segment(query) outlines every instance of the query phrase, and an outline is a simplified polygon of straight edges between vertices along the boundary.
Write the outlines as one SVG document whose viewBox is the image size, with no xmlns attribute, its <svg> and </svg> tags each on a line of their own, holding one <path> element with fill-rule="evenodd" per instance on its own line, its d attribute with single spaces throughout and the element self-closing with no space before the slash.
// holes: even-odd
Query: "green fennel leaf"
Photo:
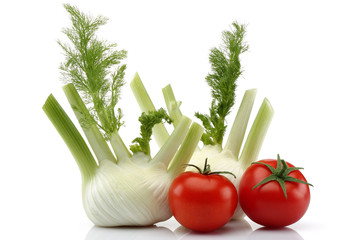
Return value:
<svg viewBox="0 0 360 240">
<path fill-rule="evenodd" d="M 138 119 L 141 124 L 140 131 L 140 133 L 141 137 L 136 138 L 131 142 L 136 143 L 130 146 L 130 150 L 134 153 L 138 152 L 142 152 L 146 154 L 146 155 L 150 155 L 150 143 L 152 132 L 152 128 L 157 124 L 161 123 L 163 120 L 168 123 L 171 123 L 171 120 L 166 111 L 162 108 L 158 109 L 160 110 L 154 111 L 150 111 L 147 113 L 143 112 L 139 119 Z"/>
<path fill-rule="evenodd" d="M 245 25 L 240 25 L 236 22 L 233 22 L 231 31 L 224 31 L 222 34 L 223 45 L 218 48 L 211 49 L 209 59 L 211 66 L 211 72 L 206 76 L 206 80 L 211 89 L 211 92 L 213 99 L 210 109 L 210 115 L 197 113 L 194 115 L 201 120 L 205 129 L 205 136 L 203 136 L 202 141 L 206 144 L 222 144 L 223 138 L 226 130 L 225 119 L 230 112 L 235 102 L 235 93 L 237 85 L 236 82 L 238 78 L 242 73 L 241 65 L 239 57 L 241 54 L 248 50 L 248 45 L 244 42 L 245 32 Z"/>
<path fill-rule="evenodd" d="M 78 8 L 65 3 L 64 7 L 70 15 L 72 25 L 68 28 L 63 29 L 63 33 L 68 37 L 70 43 L 58 42 L 64 52 L 65 58 L 65 62 L 60 65 L 63 80 L 67 83 L 73 83 L 76 88 L 80 93 L 91 114 L 81 121 L 86 125 L 96 123 L 104 132 L 106 136 L 118 130 L 122 124 L 121 119 L 122 115 L 120 109 L 115 109 L 120 97 L 120 89 L 125 84 L 124 77 L 126 68 L 126 64 L 121 64 L 121 61 L 126 58 L 127 54 L 126 50 L 115 50 L 116 44 L 99 40 L 95 34 L 98 29 L 107 23 L 108 19 L 101 16 L 95 18 L 89 15 L 80 12 Z"/>
</svg>

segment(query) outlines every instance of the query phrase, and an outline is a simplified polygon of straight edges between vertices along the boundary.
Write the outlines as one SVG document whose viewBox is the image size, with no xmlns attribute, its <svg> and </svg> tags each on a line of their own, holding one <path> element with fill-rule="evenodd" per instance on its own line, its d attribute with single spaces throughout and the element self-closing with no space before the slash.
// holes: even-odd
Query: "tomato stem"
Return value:
<svg viewBox="0 0 360 240">
<path fill-rule="evenodd" d="M 199 173 L 203 174 L 201 169 L 197 166 L 192 164 L 184 164 L 187 166 L 195 167 L 199 172 Z"/>
<path fill-rule="evenodd" d="M 200 174 L 205 175 L 211 175 L 218 174 L 216 175 L 223 174 L 229 174 L 233 176 L 235 179 L 236 177 L 232 172 L 226 171 L 220 171 L 212 172 L 210 166 L 211 165 L 207 163 L 208 159 L 207 157 L 205 160 L 204 168 L 202 171 L 198 166 L 191 164 L 185 164 L 188 166 L 194 167 L 198 170 Z"/>
<path fill-rule="evenodd" d="M 204 169 L 202 174 L 205 175 L 209 175 L 209 173 L 211 173 L 210 165 L 207 163 L 208 159 L 207 157 L 205 160 Z"/>
<path fill-rule="evenodd" d="M 270 165 L 262 162 L 254 162 L 251 164 L 261 164 L 265 166 L 270 170 L 272 174 L 261 181 L 252 188 L 253 189 L 266 183 L 272 181 L 277 181 L 280 185 L 283 191 L 285 198 L 287 198 L 287 194 L 285 185 L 285 181 L 294 182 L 300 183 L 308 185 L 313 186 L 312 184 L 306 182 L 290 176 L 288 176 L 289 173 L 296 170 L 302 169 L 304 168 L 298 167 L 291 167 L 289 168 L 285 161 L 286 160 L 280 159 L 279 153 L 277 156 L 277 165 L 276 169 Z"/>
</svg>

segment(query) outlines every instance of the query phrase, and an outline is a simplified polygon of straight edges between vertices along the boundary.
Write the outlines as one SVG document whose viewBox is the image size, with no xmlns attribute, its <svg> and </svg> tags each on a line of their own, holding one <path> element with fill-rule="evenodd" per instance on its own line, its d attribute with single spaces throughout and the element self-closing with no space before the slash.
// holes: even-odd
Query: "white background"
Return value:
<svg viewBox="0 0 360 240">
<path fill-rule="evenodd" d="M 242 57 L 244 75 L 239 80 L 237 108 L 244 90 L 250 88 L 258 88 L 255 110 L 259 107 L 264 96 L 270 100 L 275 110 L 275 115 L 259 158 L 274 158 L 278 152 L 286 160 L 304 168 L 303 173 L 315 187 L 311 189 L 312 199 L 308 212 L 299 222 L 281 231 L 272 232 L 257 230 L 260 226 L 250 221 L 230 224 L 220 231 L 207 235 L 188 234 L 174 219 L 158 224 L 162 228 L 128 229 L 95 229 L 82 210 L 81 193 L 81 178 L 74 160 L 41 108 L 48 94 L 53 93 L 72 117 L 72 113 L 62 92 L 58 67 L 63 58 L 56 39 L 63 39 L 61 29 L 70 25 L 68 16 L 62 6 L 62 1 L 14 1 L 3 1 L 0 7 L 0 77 L 1 85 L 0 102 L 1 106 L 0 209 L 0 239 L 123 239 L 195 239 L 212 237 L 218 239 L 303 239 L 331 238 L 357 239 L 357 229 L 359 222 L 359 181 L 360 89 L 358 83 L 360 79 L 360 7 L 357 1 L 171 1 L 68 1 L 84 11 L 109 17 L 110 21 L 99 33 L 101 38 L 117 43 L 120 49 L 128 50 L 126 81 L 130 82 L 135 72 L 139 73 L 157 108 L 164 106 L 160 89 L 170 82 L 178 99 L 182 101 L 182 112 L 191 118 L 195 111 L 207 112 L 211 99 L 208 87 L 204 79 L 209 70 L 208 56 L 210 48 L 219 45 L 221 31 L 227 29 L 233 20 L 247 24 L 247 41 L 251 49 Z M 137 117 L 141 113 L 127 84 L 124 88 L 120 105 L 125 115 L 126 127 L 120 130 L 120 134 L 128 144 L 138 133 Z M 231 125 L 234 115 L 230 115 L 228 121 Z"/>
</svg>

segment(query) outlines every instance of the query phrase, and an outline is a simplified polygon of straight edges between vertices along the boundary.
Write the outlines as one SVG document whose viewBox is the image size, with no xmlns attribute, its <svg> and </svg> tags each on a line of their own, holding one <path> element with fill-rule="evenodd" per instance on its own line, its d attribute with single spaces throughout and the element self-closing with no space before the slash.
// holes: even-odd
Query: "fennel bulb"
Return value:
<svg viewBox="0 0 360 240">
<path fill-rule="evenodd" d="M 72 122 L 53 95 L 50 95 L 44 105 L 43 109 L 67 145 L 78 165 L 82 176 L 82 193 L 84 209 L 90 220 L 97 226 L 145 226 L 166 220 L 172 216 L 168 204 L 167 196 L 169 187 L 173 179 L 184 170 L 183 164 L 188 162 L 200 138 L 203 131 L 202 127 L 195 123 L 191 124 L 191 120 L 184 116 L 180 122 L 163 146 L 153 158 L 142 152 L 138 152 L 129 157 L 124 157 L 115 161 L 106 159 L 96 162 L 86 143 Z"/>
<path fill-rule="evenodd" d="M 82 178 L 82 190 L 83 206 L 88 217 L 95 225 L 108 227 L 115 226 L 146 226 L 171 218 L 171 213 L 167 200 L 169 187 L 173 179 L 184 170 L 183 165 L 189 161 L 203 132 L 203 128 L 198 124 L 192 123 L 188 117 L 183 116 L 171 134 L 158 134 L 162 140 L 162 146 L 153 158 L 150 152 L 150 143 L 153 128 L 157 129 L 159 123 L 171 121 L 164 109 L 143 113 L 139 118 L 141 125 L 141 137 L 135 138 L 129 150 L 120 136 L 118 130 L 123 124 L 121 120 L 122 114 L 121 110 L 116 108 L 120 95 L 120 89 L 125 85 L 124 78 L 126 65 L 120 63 L 126 56 L 126 51 L 120 51 L 114 50 L 116 44 L 110 44 L 95 37 L 95 33 L 101 25 L 105 24 L 108 19 L 101 17 L 94 18 L 81 12 L 75 7 L 65 4 L 65 8 L 71 16 L 72 26 L 63 30 L 72 44 L 58 42 L 65 53 L 66 60 L 60 67 L 63 78 L 68 83 L 62 88 L 78 120 L 92 152 L 83 138 L 71 120 L 52 94 L 47 99 L 42 108 L 68 147 L 79 167 Z"/>
<path fill-rule="evenodd" d="M 238 191 L 238 189 L 242 175 L 252 162 L 257 160 L 260 150 L 274 113 L 270 102 L 266 99 L 264 99 L 248 135 L 244 146 L 240 155 L 239 154 L 250 113 L 248 110 L 252 108 L 252 103 L 246 107 L 249 108 L 245 114 L 240 105 L 240 107 L 225 147 L 219 144 L 212 145 L 208 144 L 204 144 L 202 148 L 198 148 L 194 153 L 189 163 L 194 165 L 201 166 L 206 158 L 208 159 L 208 164 L 210 164 L 213 171 L 228 171 L 233 173 L 236 177 L 225 175 L 234 185 Z M 239 204 L 233 217 L 238 219 L 244 217 L 244 213 Z M 245 94 L 243 101 L 244 105 L 248 103 L 249 100 Z M 247 91 L 248 95 L 251 91 L 255 96 L 256 91 L 253 89 Z M 186 171 L 194 171 L 190 168 L 187 168 Z"/>
<path fill-rule="evenodd" d="M 213 171 L 225 171 L 232 172 L 236 177 L 229 175 L 224 176 L 231 180 L 237 189 L 242 175 L 245 170 L 252 162 L 256 161 L 266 134 L 274 114 L 273 108 L 267 98 L 264 99 L 247 137 L 241 153 L 240 152 L 257 91 L 256 89 L 252 89 L 246 90 L 227 140 L 225 146 L 223 146 L 224 135 L 227 129 L 226 121 L 226 117 L 230 112 L 235 102 L 236 84 L 237 79 L 243 72 L 241 66 L 239 56 L 248 49 L 248 45 L 244 42 L 245 32 L 245 26 L 233 22 L 231 31 L 224 31 L 222 35 L 224 44 L 218 48 L 211 49 L 209 58 L 211 65 L 212 72 L 207 75 L 206 80 L 211 89 L 213 100 L 209 109 L 210 113 L 206 114 L 195 113 L 195 115 L 202 123 L 205 131 L 201 138 L 204 147 L 198 147 L 192 157 L 189 163 L 197 166 L 203 166 L 205 159 L 208 159 L 208 163 Z M 180 108 L 181 102 L 176 101 L 172 88 L 169 85 L 163 88 L 163 94 L 169 114 L 173 121 L 174 126 L 178 125 L 182 115 Z M 143 112 L 150 111 L 155 108 L 145 102 L 151 102 L 139 77 L 135 76 L 131 83 L 132 89 L 137 99 L 139 105 Z M 239 205 L 233 218 L 242 218 L 244 214 Z M 190 166 L 185 171 L 195 171 Z M 161 146 L 161 142 L 157 143 Z"/>
<path fill-rule="evenodd" d="M 133 158 L 125 161 L 121 164 L 117 164 L 107 160 L 102 162 L 93 178 L 84 185 L 83 196 L 83 204 L 88 217 L 95 225 L 102 226 L 145 226 L 166 220 L 172 216 L 167 201 L 167 196 L 169 184 L 172 180 L 172 175 L 167 173 L 167 166 L 162 163 L 148 163 L 148 159 L 139 152 Z"/>
</svg>

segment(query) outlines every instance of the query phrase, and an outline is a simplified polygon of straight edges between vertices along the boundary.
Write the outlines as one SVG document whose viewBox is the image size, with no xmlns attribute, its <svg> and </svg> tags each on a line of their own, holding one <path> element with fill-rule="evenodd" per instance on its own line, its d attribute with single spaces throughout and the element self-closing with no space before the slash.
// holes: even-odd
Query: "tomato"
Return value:
<svg viewBox="0 0 360 240">
<path fill-rule="evenodd" d="M 247 216 L 256 223 L 269 227 L 283 227 L 294 223 L 301 219 L 308 208 L 310 201 L 310 195 L 309 184 L 301 172 L 291 164 L 284 161 L 278 156 L 278 160 L 272 159 L 262 160 L 250 166 L 244 173 L 240 182 L 239 189 L 239 202 L 241 207 Z"/>
<path fill-rule="evenodd" d="M 229 181 L 226 177 L 216 174 L 188 172 L 184 172 L 174 179 L 169 190 L 169 202 L 170 208 L 176 220 L 185 227 L 195 231 L 204 232 L 213 231 L 222 227 L 231 219 L 236 209 L 238 202 L 237 190 L 231 181 Z"/>
</svg>

